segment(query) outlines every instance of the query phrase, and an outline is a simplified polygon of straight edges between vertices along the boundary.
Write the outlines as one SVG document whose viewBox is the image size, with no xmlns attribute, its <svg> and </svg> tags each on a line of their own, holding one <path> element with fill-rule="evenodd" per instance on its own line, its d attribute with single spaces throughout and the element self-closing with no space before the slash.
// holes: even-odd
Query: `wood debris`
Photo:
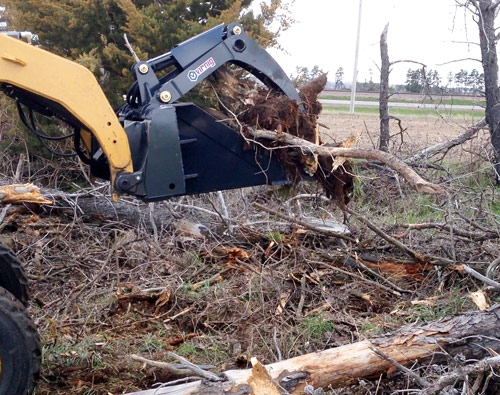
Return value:
<svg viewBox="0 0 500 395">
<path fill-rule="evenodd" d="M 16 184 L 6 185 L 0 186 L 0 202 L 3 204 L 21 204 L 25 203 L 48 204 L 52 204 L 53 202 L 42 195 L 39 188 L 33 184 L 29 183 L 25 184 Z"/>
</svg>

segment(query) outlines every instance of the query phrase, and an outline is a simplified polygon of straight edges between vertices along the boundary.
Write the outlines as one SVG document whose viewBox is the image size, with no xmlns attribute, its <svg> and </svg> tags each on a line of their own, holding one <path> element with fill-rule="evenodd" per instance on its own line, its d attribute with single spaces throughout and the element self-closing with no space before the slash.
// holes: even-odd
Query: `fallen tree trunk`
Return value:
<svg viewBox="0 0 500 395">
<path fill-rule="evenodd" d="M 500 304 L 486 311 L 468 313 L 460 316 L 444 319 L 420 326 L 414 325 L 406 326 L 395 332 L 356 343 L 301 356 L 268 365 L 266 369 L 273 381 L 292 394 L 301 394 L 307 384 L 317 388 L 339 388 L 355 384 L 362 379 L 378 378 L 382 374 L 395 370 L 393 361 L 403 365 L 409 365 L 416 362 L 425 363 L 430 361 L 434 364 L 444 360 L 448 356 L 460 355 L 466 360 L 482 358 L 500 350 L 500 342 L 498 338 L 498 328 L 500 324 Z M 144 395 L 231 394 L 243 395 L 255 393 L 255 375 L 263 376 L 255 369 L 226 371 L 221 375 L 226 381 L 199 381 L 150 390 L 135 392 L 127 395 Z M 430 389 L 438 385 L 422 380 Z"/>
<path fill-rule="evenodd" d="M 398 158 L 388 153 L 382 151 L 376 150 L 353 148 L 332 147 L 324 145 L 318 145 L 286 133 L 280 133 L 264 130 L 250 130 L 250 134 L 255 138 L 276 141 L 295 148 L 321 156 L 328 157 L 340 157 L 365 159 L 381 161 L 390 168 L 397 172 L 413 187 L 420 193 L 439 194 L 444 194 L 445 190 L 442 186 L 426 181 L 410 167 Z"/>
<path fill-rule="evenodd" d="M 0 185 L 0 206 L 2 206 L 2 220 L 14 214 L 41 210 L 41 205 L 47 210 L 72 210 L 78 218 L 82 216 L 92 219 L 118 221 L 125 221 L 132 225 L 142 224 L 150 229 L 153 218 L 157 226 L 166 226 L 171 224 L 173 220 L 172 212 L 166 208 L 155 210 L 155 207 L 140 202 L 123 199 L 114 203 L 109 195 L 93 190 L 88 192 L 74 193 L 67 193 L 57 190 L 41 188 L 28 183 L 26 184 L 14 184 Z"/>
</svg>

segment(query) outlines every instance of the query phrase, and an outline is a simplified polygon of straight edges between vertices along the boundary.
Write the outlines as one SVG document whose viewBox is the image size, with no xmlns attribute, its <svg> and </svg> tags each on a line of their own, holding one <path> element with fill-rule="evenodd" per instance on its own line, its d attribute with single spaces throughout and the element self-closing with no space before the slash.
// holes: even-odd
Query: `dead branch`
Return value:
<svg viewBox="0 0 500 395">
<path fill-rule="evenodd" d="M 460 381 L 466 375 L 475 374 L 488 371 L 488 370 L 496 368 L 500 365 L 500 356 L 497 355 L 474 363 L 460 368 L 453 372 L 442 376 L 438 381 L 422 391 L 422 395 L 433 395 L 439 393 L 443 389 L 448 386 L 452 385 L 458 381 Z"/>
<path fill-rule="evenodd" d="M 286 146 L 292 146 L 307 152 L 328 158 L 338 156 L 342 157 L 363 159 L 380 161 L 403 176 L 404 179 L 420 193 L 439 194 L 444 194 L 445 190 L 442 186 L 426 181 L 412 169 L 401 160 L 392 155 L 382 151 L 366 149 L 331 147 L 323 145 L 318 145 L 286 133 L 282 133 L 278 134 L 274 132 L 265 130 L 250 130 L 249 132 L 254 138 L 274 141 L 286 144 Z"/>
<path fill-rule="evenodd" d="M 254 206 L 270 214 L 286 220 L 290 222 L 301 226 L 307 229 L 330 236 L 336 237 L 342 239 L 353 242 L 358 242 L 357 240 L 344 234 L 345 233 L 336 232 L 322 228 L 296 218 L 285 215 L 277 211 L 258 203 L 254 203 Z"/>
<path fill-rule="evenodd" d="M 483 282 L 489 286 L 494 288 L 496 290 L 500 290 L 500 283 L 489 278 L 481 274 L 469 266 L 465 264 L 461 266 L 465 271 L 466 272 L 477 279 Z"/>
<path fill-rule="evenodd" d="M 432 262 L 432 264 L 437 265 L 445 266 L 454 263 L 454 261 L 445 258 L 420 254 L 399 241 L 385 232 L 370 221 L 365 217 L 349 208 L 345 208 L 346 212 L 354 216 L 362 223 L 378 235 L 391 244 L 395 246 L 405 253 L 413 259 L 418 262 Z"/>
<path fill-rule="evenodd" d="M 426 148 L 415 154 L 411 157 L 404 161 L 408 164 L 413 164 L 424 159 L 428 159 L 438 154 L 444 152 L 448 152 L 452 148 L 456 146 L 460 145 L 469 140 L 473 138 L 478 132 L 480 130 L 486 126 L 487 124 L 486 120 L 483 118 L 475 124 L 467 129 L 465 132 L 456 138 L 446 142 L 439 143 L 433 146 Z"/>
</svg>

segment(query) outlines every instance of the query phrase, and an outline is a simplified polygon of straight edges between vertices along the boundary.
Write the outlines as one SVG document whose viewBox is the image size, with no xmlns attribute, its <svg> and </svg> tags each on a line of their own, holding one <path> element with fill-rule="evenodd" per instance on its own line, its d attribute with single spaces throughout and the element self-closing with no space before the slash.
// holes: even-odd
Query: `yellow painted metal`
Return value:
<svg viewBox="0 0 500 395">
<path fill-rule="evenodd" d="M 89 153 L 91 152 L 92 142 L 91 134 L 87 131 L 85 130 L 81 130 L 80 136 L 83 143 L 86 149 L 87 153 Z"/>
<path fill-rule="evenodd" d="M 66 109 L 86 127 L 97 139 L 109 162 L 113 184 L 116 173 L 120 171 L 133 172 L 132 160 L 129 143 L 125 132 L 93 74 L 83 66 L 13 38 L 0 34 L 0 82 L 5 82 L 50 100 L 59 104 Z M 84 144 L 88 145 L 88 139 L 84 139 Z"/>
</svg>

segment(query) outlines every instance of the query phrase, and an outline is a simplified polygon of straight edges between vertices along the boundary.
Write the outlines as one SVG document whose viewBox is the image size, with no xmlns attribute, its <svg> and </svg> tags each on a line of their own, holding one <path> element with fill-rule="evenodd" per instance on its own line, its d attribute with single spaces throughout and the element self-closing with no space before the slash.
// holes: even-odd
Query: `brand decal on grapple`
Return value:
<svg viewBox="0 0 500 395">
<path fill-rule="evenodd" d="M 187 75 L 189 80 L 193 82 L 197 81 L 200 75 L 201 75 L 208 70 L 208 69 L 213 68 L 216 66 L 215 60 L 211 57 L 208 59 L 194 70 L 189 70 Z"/>
</svg>

